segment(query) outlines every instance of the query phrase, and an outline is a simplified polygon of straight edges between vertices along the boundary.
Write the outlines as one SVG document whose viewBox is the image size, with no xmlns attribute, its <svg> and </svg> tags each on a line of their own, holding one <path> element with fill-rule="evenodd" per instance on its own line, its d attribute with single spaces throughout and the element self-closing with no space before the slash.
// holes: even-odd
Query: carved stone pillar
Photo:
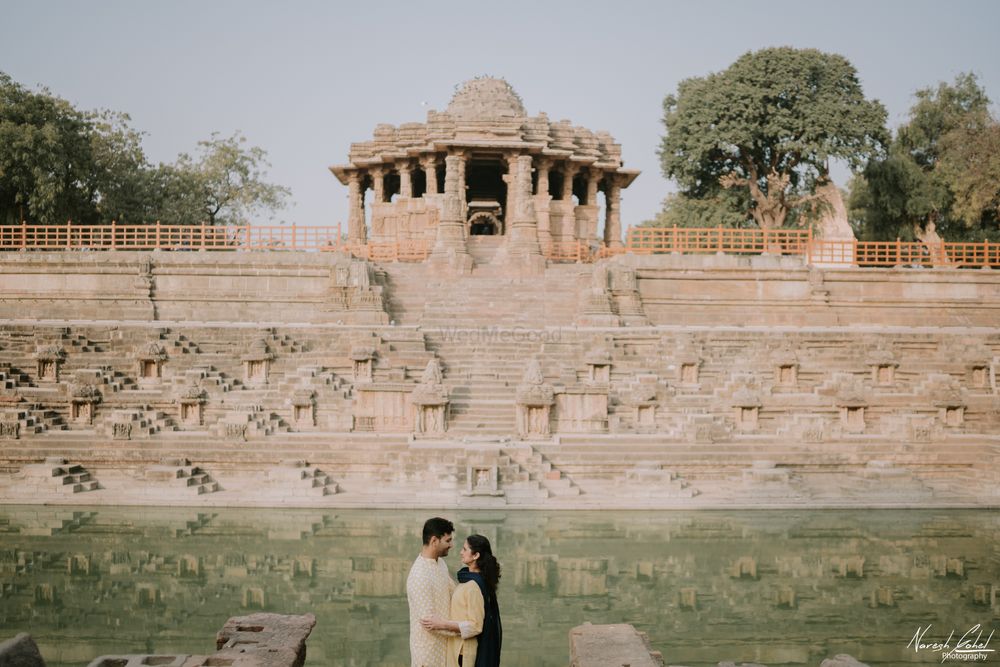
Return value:
<svg viewBox="0 0 1000 667">
<path fill-rule="evenodd" d="M 363 193 L 361 185 L 361 178 L 359 172 L 353 172 L 349 175 L 348 190 L 349 207 L 348 222 L 348 240 L 352 243 L 365 243 L 367 239 L 363 205 Z"/>
<path fill-rule="evenodd" d="M 613 175 L 609 175 L 609 179 L 610 183 L 607 192 L 605 236 L 604 240 L 607 247 L 622 247 L 621 232 L 620 206 L 621 188 L 618 177 Z"/>
<path fill-rule="evenodd" d="M 464 225 L 464 191 L 463 186 L 464 158 L 459 155 L 447 155 L 446 160 L 445 192 L 441 199 L 441 211 L 436 233 L 435 244 L 429 259 L 432 264 L 453 263 L 459 270 L 471 270 L 472 261 L 466 247 Z"/>
<path fill-rule="evenodd" d="M 404 162 L 398 165 L 398 169 L 400 176 L 400 198 L 412 198 L 412 180 L 411 176 L 412 169 L 409 163 Z"/>
<path fill-rule="evenodd" d="M 426 156 L 421 159 L 421 166 L 424 170 L 426 181 L 426 194 L 434 195 L 438 194 L 437 171 L 437 157 L 433 156 Z"/>
<path fill-rule="evenodd" d="M 459 197 L 460 211 L 460 215 L 463 227 L 463 236 L 464 234 L 464 224 L 467 218 L 468 213 L 467 208 L 466 160 L 465 153 L 459 151 L 454 154 L 458 159 L 457 166 L 457 188 L 456 193 Z M 446 185 L 447 183 L 447 159 L 446 161 Z"/>
<path fill-rule="evenodd" d="M 516 257 L 541 256 L 541 251 L 538 240 L 537 223 L 534 208 L 534 203 L 531 193 L 531 155 L 520 155 L 516 159 L 513 188 L 515 192 L 514 198 L 515 206 L 510 227 L 511 239 L 510 254 Z"/>
<path fill-rule="evenodd" d="M 536 167 L 538 175 L 537 188 L 537 193 L 534 198 L 539 242 L 542 249 L 551 246 L 552 240 L 549 211 L 549 203 L 551 199 L 549 192 L 549 172 L 551 168 L 551 160 L 542 158 L 536 161 Z"/>
<path fill-rule="evenodd" d="M 505 153 L 504 158 L 507 165 L 507 173 L 502 177 L 507 186 L 506 200 L 504 203 L 504 227 L 505 234 L 510 234 L 512 222 L 517 205 L 517 199 L 518 195 L 516 182 L 517 174 L 518 155 L 515 153 Z"/>
<path fill-rule="evenodd" d="M 588 220 L 588 225 L 586 237 L 587 242 L 599 240 L 597 235 L 598 229 L 599 215 L 597 215 L 597 195 L 599 182 L 602 176 L 601 170 L 594 168 L 590 168 L 587 173 L 588 178 L 587 183 L 587 195 L 586 204 L 592 207 L 593 218 Z"/>
<path fill-rule="evenodd" d="M 593 168 L 587 169 L 587 178 L 588 176 L 587 186 L 586 205 L 596 205 L 598 186 L 602 173 L 599 169 Z"/>
<path fill-rule="evenodd" d="M 562 199 L 564 215 L 561 233 L 563 241 L 575 240 L 578 238 L 577 233 L 577 226 L 575 216 L 575 206 L 572 199 L 573 193 L 573 180 L 579 168 L 575 165 L 567 163 L 564 169 Z"/>
<path fill-rule="evenodd" d="M 382 167 L 373 167 L 370 171 L 373 183 L 373 204 L 383 203 L 385 198 L 384 195 L 384 171 Z"/>
</svg>

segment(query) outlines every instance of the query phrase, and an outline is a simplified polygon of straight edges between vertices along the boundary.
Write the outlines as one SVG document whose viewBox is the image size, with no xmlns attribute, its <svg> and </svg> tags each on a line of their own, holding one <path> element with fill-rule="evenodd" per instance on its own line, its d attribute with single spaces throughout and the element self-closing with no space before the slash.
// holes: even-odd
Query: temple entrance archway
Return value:
<svg viewBox="0 0 1000 667">
<path fill-rule="evenodd" d="M 466 171 L 467 230 L 470 236 L 493 235 L 503 235 L 507 212 L 504 208 L 507 200 L 508 184 L 503 180 L 508 168 L 499 156 L 475 156 L 469 161 Z"/>
<path fill-rule="evenodd" d="M 472 236 L 484 236 L 501 235 L 503 231 L 502 224 L 495 213 L 488 211 L 478 211 L 470 214 L 469 221 L 469 234 Z"/>
</svg>

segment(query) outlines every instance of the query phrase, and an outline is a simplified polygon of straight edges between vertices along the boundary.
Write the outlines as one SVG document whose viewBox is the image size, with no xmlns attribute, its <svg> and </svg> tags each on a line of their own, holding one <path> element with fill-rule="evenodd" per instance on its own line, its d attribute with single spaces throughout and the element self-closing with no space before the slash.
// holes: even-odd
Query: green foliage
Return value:
<svg viewBox="0 0 1000 667">
<path fill-rule="evenodd" d="M 284 206 L 289 190 L 265 181 L 266 151 L 247 145 L 241 134 L 200 142 L 196 159 L 182 153 L 174 164 L 150 165 L 142 148 L 142 133 L 131 127 L 128 115 L 109 111 L 83 112 L 45 90 L 29 91 L 0 71 L 0 224 L 15 224 L 23 220 L 35 224 L 63 224 L 68 220 L 81 224 L 104 224 L 116 221 L 126 224 L 147 224 L 158 220 L 166 224 L 245 224 L 252 216 L 272 214 Z"/>
<path fill-rule="evenodd" d="M 989 99 L 972 74 L 960 74 L 954 81 L 918 91 L 907 123 L 899 128 L 886 156 L 871 162 L 853 184 L 850 200 L 851 216 L 858 221 L 862 238 L 878 240 L 923 238 L 934 241 L 935 235 L 951 241 L 993 239 L 1000 238 L 998 209 L 1000 194 L 1000 129 L 989 113 Z"/>
<path fill-rule="evenodd" d="M 247 140 L 238 134 L 228 138 L 220 138 L 214 133 L 211 140 L 199 142 L 199 156 L 193 159 L 185 153 L 179 156 L 176 168 L 183 175 L 181 182 L 187 180 L 190 194 L 194 195 L 201 210 L 201 217 L 212 224 L 241 224 L 255 214 L 280 209 L 291 192 L 283 187 L 266 183 L 262 180 L 268 164 L 265 151 L 257 147 L 243 147 Z"/>
<path fill-rule="evenodd" d="M 826 177 L 830 158 L 843 159 L 856 169 L 884 148 L 886 111 L 879 102 L 865 100 L 853 66 L 843 57 L 814 50 L 783 47 L 747 53 L 723 72 L 681 81 L 677 94 L 665 97 L 663 121 L 667 129 L 659 152 L 664 175 L 679 182 L 683 195 L 691 199 L 719 202 L 721 190 L 740 190 L 745 193 L 749 214 L 760 228 L 777 228 L 789 223 L 792 209 L 803 202 Z"/>
<path fill-rule="evenodd" d="M 720 189 L 710 197 L 698 198 L 681 193 L 672 193 L 664 199 L 661 212 L 654 218 L 640 224 L 641 227 L 707 227 L 746 228 L 755 226 L 749 212 L 749 205 L 743 191 Z"/>
</svg>

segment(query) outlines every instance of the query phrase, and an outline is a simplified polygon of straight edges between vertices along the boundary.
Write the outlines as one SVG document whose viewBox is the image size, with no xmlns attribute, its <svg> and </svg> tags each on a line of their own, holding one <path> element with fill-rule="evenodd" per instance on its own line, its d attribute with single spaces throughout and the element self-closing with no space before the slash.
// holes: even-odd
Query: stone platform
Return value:
<svg viewBox="0 0 1000 667">
<path fill-rule="evenodd" d="M 373 264 L 341 255 L 298 253 L 76 253 L 12 253 L 0 262 L 0 440 L 0 502 L 24 503 L 359 507 L 686 508 L 739 507 L 993 507 L 1000 499 L 996 461 L 1000 440 L 1000 274 L 987 270 L 851 269 L 821 270 L 781 256 L 629 256 L 594 264 L 552 264 L 540 274 L 522 275 L 485 260 L 465 276 L 448 275 L 426 264 Z"/>
</svg>

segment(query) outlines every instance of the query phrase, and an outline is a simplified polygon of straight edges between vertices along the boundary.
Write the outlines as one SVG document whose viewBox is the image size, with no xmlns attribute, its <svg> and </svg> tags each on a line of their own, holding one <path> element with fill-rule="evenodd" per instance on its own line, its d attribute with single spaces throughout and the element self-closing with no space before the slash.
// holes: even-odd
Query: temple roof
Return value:
<svg viewBox="0 0 1000 667">
<path fill-rule="evenodd" d="M 346 186 L 349 174 L 381 165 L 392 167 L 401 160 L 409 160 L 425 155 L 440 155 L 452 148 L 476 151 L 512 151 L 551 158 L 555 162 L 573 163 L 579 167 L 591 167 L 626 176 L 625 187 L 638 175 L 639 171 L 623 169 L 621 147 L 607 131 L 592 131 L 566 120 L 550 121 L 545 112 L 529 117 L 520 97 L 508 82 L 500 78 L 483 77 L 469 80 L 458 86 L 445 112 L 428 111 L 426 123 L 411 122 L 400 125 L 378 124 L 371 140 L 351 144 L 347 163 L 330 167 L 331 172 Z"/>
<path fill-rule="evenodd" d="M 520 97 L 506 80 L 489 77 L 484 77 L 465 81 L 457 90 L 447 108 L 447 113 L 457 118 L 466 119 L 489 119 L 505 117 L 524 118 L 527 114 Z"/>
</svg>

